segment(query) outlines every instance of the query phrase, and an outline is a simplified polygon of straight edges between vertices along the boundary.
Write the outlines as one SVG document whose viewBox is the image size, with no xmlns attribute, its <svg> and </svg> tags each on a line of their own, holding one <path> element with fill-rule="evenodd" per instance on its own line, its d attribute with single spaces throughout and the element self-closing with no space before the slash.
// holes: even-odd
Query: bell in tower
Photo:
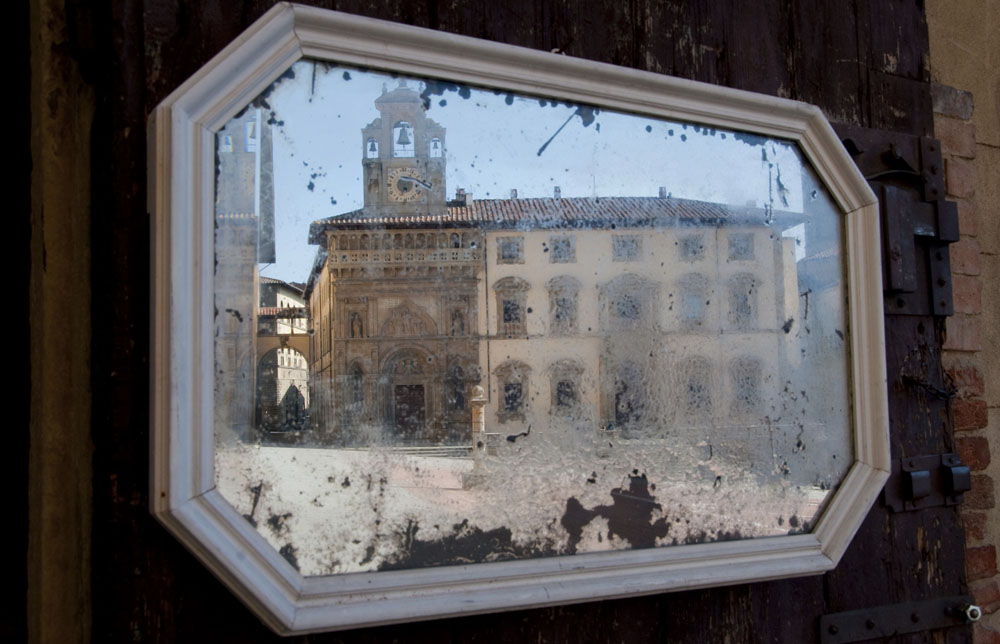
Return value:
<svg viewBox="0 0 1000 644">
<path fill-rule="evenodd" d="M 428 117 L 419 92 L 401 81 L 395 89 L 390 90 L 384 86 L 382 93 L 374 102 L 380 116 L 362 130 L 364 179 L 365 183 L 365 210 L 373 216 L 413 213 L 437 214 L 445 208 L 445 129 Z"/>
<path fill-rule="evenodd" d="M 393 128 L 395 142 L 393 149 L 393 157 L 410 157 L 414 156 L 414 148 L 413 139 L 410 133 L 412 126 L 406 122 L 400 122 Z"/>
</svg>

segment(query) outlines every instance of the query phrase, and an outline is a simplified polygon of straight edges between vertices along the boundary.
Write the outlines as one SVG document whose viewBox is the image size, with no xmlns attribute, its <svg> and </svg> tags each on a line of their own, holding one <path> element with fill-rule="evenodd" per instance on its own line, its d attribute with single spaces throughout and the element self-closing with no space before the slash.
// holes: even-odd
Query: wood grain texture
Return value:
<svg viewBox="0 0 1000 644">
<path fill-rule="evenodd" d="M 818 640 L 817 619 L 823 613 L 963 590 L 961 531 L 954 510 L 894 516 L 877 504 L 837 569 L 825 576 L 286 639 L 273 635 L 152 519 L 147 510 L 148 221 L 145 215 L 143 121 L 158 102 L 271 6 L 269 2 L 117 2 L 93 16 L 99 45 L 98 114 L 93 140 L 94 182 L 94 412 L 94 640 L 246 642 L 517 641 L 563 642 L 598 641 L 810 642 Z M 893 1 L 875 17 L 864 3 L 758 1 L 751 11 L 711 1 L 683 2 L 411 2 L 329 2 L 327 8 L 602 61 L 816 103 L 834 121 L 919 134 L 931 131 L 929 86 L 925 78 L 926 31 L 919 3 Z M 886 319 L 893 449 L 916 454 L 948 445 L 949 430 L 940 404 L 899 383 L 904 370 L 924 370 L 933 378 L 939 343 L 933 320 Z M 972 641 L 969 629 L 953 629 L 946 641 Z M 922 633 L 897 642 L 931 642 L 943 634 Z M 895 67 L 888 66 L 886 55 L 898 56 Z"/>
</svg>

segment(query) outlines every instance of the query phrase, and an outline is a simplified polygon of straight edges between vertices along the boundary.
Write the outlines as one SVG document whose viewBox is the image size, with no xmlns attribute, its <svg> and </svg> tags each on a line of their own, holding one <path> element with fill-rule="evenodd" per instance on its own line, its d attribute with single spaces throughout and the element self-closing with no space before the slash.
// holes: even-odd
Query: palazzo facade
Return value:
<svg viewBox="0 0 1000 644">
<path fill-rule="evenodd" d="M 662 188 L 658 197 L 565 197 L 475 200 L 460 189 L 453 200 L 445 200 L 445 129 L 425 117 L 417 91 L 401 86 L 375 100 L 381 116 L 361 131 L 366 203 L 362 209 L 313 222 L 309 240 L 321 248 L 305 291 L 314 332 L 310 378 L 313 425 L 319 436 L 340 444 L 468 445 L 472 439 L 469 400 L 475 384 L 485 388 L 487 430 L 514 436 L 527 432 L 619 431 L 624 435 L 746 429 L 780 415 L 779 400 L 797 366 L 801 299 L 797 273 L 796 238 L 775 233 L 774 212 L 669 197 Z"/>
</svg>

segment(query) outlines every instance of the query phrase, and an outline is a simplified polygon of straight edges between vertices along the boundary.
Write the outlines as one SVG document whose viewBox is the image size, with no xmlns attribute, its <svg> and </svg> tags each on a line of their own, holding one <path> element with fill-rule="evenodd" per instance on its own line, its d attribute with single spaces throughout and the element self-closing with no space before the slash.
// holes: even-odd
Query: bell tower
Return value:
<svg viewBox="0 0 1000 644">
<path fill-rule="evenodd" d="M 416 214 L 420 213 L 437 214 L 446 207 L 445 172 L 445 129 L 426 116 L 423 102 L 418 92 L 401 80 L 397 88 L 389 91 L 384 84 L 382 95 L 374 101 L 380 116 L 362 130 L 362 163 L 364 170 L 364 208 L 368 215 Z"/>
</svg>

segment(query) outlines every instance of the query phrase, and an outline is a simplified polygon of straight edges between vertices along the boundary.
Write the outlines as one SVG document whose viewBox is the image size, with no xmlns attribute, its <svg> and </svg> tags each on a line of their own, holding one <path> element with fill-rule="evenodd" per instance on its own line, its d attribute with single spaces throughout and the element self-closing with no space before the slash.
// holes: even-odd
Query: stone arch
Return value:
<svg viewBox="0 0 1000 644">
<path fill-rule="evenodd" d="M 309 406 L 309 392 L 308 388 L 309 366 L 306 356 L 294 348 L 286 347 L 275 347 L 263 354 L 257 362 L 257 376 L 254 397 L 254 413 L 256 426 L 267 431 L 287 431 L 304 428 Z"/>
</svg>

